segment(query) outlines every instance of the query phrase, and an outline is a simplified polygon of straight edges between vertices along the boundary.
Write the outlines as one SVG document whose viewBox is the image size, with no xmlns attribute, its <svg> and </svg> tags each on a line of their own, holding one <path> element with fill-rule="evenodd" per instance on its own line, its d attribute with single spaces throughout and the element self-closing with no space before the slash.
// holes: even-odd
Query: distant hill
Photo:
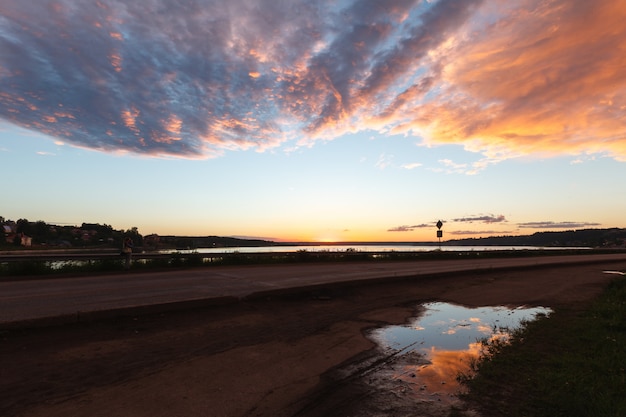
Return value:
<svg viewBox="0 0 626 417">
<path fill-rule="evenodd" d="M 218 247 L 248 247 L 271 246 L 277 245 L 275 242 L 258 239 L 245 239 L 230 237 L 211 236 L 199 237 L 173 236 L 159 236 L 159 244 L 170 246 L 180 249 L 189 249 Z"/>
<path fill-rule="evenodd" d="M 497 236 L 482 238 L 455 239 L 442 242 L 442 245 L 486 245 L 509 246 L 576 247 L 624 247 L 626 240 L 626 229 L 620 228 L 611 228 L 607 229 L 585 229 L 554 232 L 538 232 L 531 235 L 513 236 Z"/>
<path fill-rule="evenodd" d="M 537 232 L 531 235 L 509 236 L 496 236 L 480 238 L 452 239 L 441 243 L 442 246 L 530 246 L 555 247 L 626 247 L 626 229 L 618 228 L 609 229 L 589 229 L 562 231 Z M 211 236 L 198 237 L 186 236 L 159 236 L 159 245 L 173 247 L 180 249 L 246 247 L 277 246 L 292 245 L 325 245 L 318 242 L 303 242 L 293 243 L 277 242 L 260 239 L 248 239 L 231 237 Z M 336 242 L 332 244 L 382 244 L 390 242 Z M 436 242 L 420 242 L 420 244 L 436 245 Z M 398 244 L 412 245 L 416 243 L 404 242 Z"/>
</svg>

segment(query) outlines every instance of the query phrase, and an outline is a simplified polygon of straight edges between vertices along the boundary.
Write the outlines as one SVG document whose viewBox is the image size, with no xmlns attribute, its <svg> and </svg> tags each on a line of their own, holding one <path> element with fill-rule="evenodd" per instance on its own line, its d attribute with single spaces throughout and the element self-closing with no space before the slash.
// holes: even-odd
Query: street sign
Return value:
<svg viewBox="0 0 626 417">
<path fill-rule="evenodd" d="M 437 232 L 437 237 L 439 241 L 439 250 L 441 250 L 441 239 L 443 236 L 443 232 L 441 229 L 442 225 L 443 227 L 443 222 L 440 220 L 437 221 L 436 225 L 438 229 Z"/>
</svg>

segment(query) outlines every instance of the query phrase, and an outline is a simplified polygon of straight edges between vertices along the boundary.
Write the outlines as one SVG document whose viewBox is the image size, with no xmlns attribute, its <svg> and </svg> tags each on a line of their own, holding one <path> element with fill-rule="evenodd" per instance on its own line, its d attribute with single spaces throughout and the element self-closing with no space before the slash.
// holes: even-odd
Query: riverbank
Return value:
<svg viewBox="0 0 626 417">
<path fill-rule="evenodd" d="M 537 268 L 520 271 L 473 272 L 388 283 L 375 282 L 358 286 L 329 289 L 322 293 L 309 292 L 280 297 L 270 296 L 229 305 L 148 315 L 120 317 L 114 319 L 36 329 L 3 331 L 0 349 L 3 372 L 0 389 L 0 414 L 22 416 L 165 416 L 177 415 L 194 416 L 323 417 L 357 414 L 367 417 L 362 394 L 349 379 L 336 379 L 338 370 L 368 355 L 373 357 L 380 354 L 363 332 L 382 325 L 402 323 L 419 312 L 420 302 L 442 301 L 471 306 L 496 305 L 531 305 L 555 308 L 584 305 L 598 296 L 613 277 L 602 273 L 603 269 L 626 269 L 625 264 L 612 262 L 607 268 L 600 264 Z M 428 408 L 428 415 L 448 416 L 450 408 L 438 409 L 435 404 L 412 403 L 409 412 L 402 408 L 406 405 L 390 393 L 383 393 L 381 404 L 397 416 L 418 414 Z M 469 416 L 470 410 L 460 410 Z"/>
</svg>

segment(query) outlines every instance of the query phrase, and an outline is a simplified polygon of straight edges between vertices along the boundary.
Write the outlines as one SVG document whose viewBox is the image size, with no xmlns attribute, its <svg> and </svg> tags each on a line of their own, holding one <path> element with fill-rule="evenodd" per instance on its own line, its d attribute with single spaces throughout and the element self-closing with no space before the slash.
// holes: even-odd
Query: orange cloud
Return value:
<svg viewBox="0 0 626 417">
<path fill-rule="evenodd" d="M 128 109 L 123 110 L 121 114 L 121 118 L 124 122 L 127 128 L 134 132 L 138 132 L 138 129 L 136 125 L 136 119 L 139 115 L 139 110 L 138 110 L 134 108 L 132 110 Z"/>
<path fill-rule="evenodd" d="M 63 118 L 73 119 L 77 118 L 71 113 L 67 112 L 62 112 L 58 111 L 54 113 L 54 116 L 58 118 Z"/>
<path fill-rule="evenodd" d="M 415 128 L 425 133 L 432 143 L 463 143 L 466 149 L 482 153 L 494 159 L 503 159 L 522 154 L 556 155 L 561 154 L 605 153 L 626 162 L 626 52 L 626 3 L 622 1 L 594 1 L 548 2 L 526 1 L 516 9 L 507 11 L 508 15 L 483 29 L 473 26 L 468 29 L 463 40 L 457 42 L 442 59 L 442 95 L 422 108 L 420 117 L 405 125 L 405 129 Z"/>
<path fill-rule="evenodd" d="M 116 72 L 121 72 L 122 70 L 122 57 L 118 54 L 112 54 L 110 55 L 109 56 L 109 60 L 112 66 Z"/>
<path fill-rule="evenodd" d="M 167 122 L 165 124 L 165 129 L 170 133 L 176 135 L 180 135 L 183 123 L 181 119 L 175 115 L 171 115 Z M 176 139 L 179 140 L 180 138 Z"/>
<path fill-rule="evenodd" d="M 455 394 L 461 389 L 457 378 L 459 374 L 466 374 L 470 372 L 470 364 L 477 359 L 482 352 L 482 345 L 479 343 L 470 343 L 467 350 L 439 350 L 433 346 L 428 352 L 428 356 L 430 363 L 426 365 L 410 365 L 400 368 L 394 377 L 410 383 L 418 382 L 417 389 L 421 386 L 426 386 L 429 392 L 441 392 L 449 394 Z"/>
</svg>

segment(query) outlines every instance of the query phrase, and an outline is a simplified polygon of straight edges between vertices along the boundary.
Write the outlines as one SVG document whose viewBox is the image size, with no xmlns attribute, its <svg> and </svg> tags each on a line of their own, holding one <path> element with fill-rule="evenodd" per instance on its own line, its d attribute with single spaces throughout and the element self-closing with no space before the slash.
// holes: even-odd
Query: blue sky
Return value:
<svg viewBox="0 0 626 417">
<path fill-rule="evenodd" d="M 157 0 L 135 5 L 119 1 L 38 1 L 4 1 L 0 7 L 0 168 L 4 178 L 0 217 L 62 224 L 107 223 L 118 229 L 137 227 L 142 234 L 246 236 L 299 241 L 436 241 L 436 220 L 444 220 L 444 239 L 598 227 L 626 227 L 626 187 L 622 180 L 626 171 L 626 28 L 626 2 L 620 1 L 423 1 L 180 1 Z"/>
</svg>

